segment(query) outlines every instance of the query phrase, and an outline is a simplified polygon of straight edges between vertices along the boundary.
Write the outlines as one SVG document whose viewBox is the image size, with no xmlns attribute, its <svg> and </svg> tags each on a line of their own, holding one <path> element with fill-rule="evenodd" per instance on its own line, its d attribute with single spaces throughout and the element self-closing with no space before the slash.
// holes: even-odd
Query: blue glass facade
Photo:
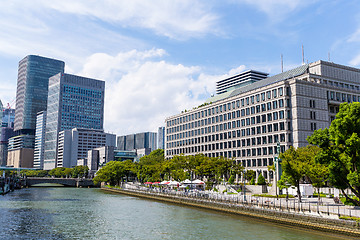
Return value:
<svg viewBox="0 0 360 240">
<path fill-rule="evenodd" d="M 70 130 L 74 128 L 99 129 L 103 129 L 104 97 L 105 81 L 102 81 L 69 74 L 60 73 L 54 76 L 49 79 L 49 87 L 46 125 L 44 163 L 44 169 L 51 169 L 56 167 L 58 146 L 58 135 L 60 131 L 66 130 Z"/>
<path fill-rule="evenodd" d="M 28 55 L 19 62 L 16 103 L 15 122 L 14 131 L 25 129 L 35 132 L 36 122 L 36 115 L 38 112 L 46 110 L 47 104 L 49 78 L 61 72 L 64 72 L 65 63 L 63 61 L 32 55 Z"/>
</svg>

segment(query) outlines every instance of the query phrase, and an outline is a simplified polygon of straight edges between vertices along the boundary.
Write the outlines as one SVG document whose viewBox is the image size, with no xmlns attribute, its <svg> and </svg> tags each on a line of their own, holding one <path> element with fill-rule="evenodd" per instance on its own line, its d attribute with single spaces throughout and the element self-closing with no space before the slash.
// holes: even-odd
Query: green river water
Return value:
<svg viewBox="0 0 360 240">
<path fill-rule="evenodd" d="M 277 225 L 229 214 L 225 214 L 217 212 L 154 201 L 112 193 L 108 193 L 99 189 L 65 188 L 61 187 L 55 188 L 49 187 L 45 188 L 31 188 L 18 190 L 0 197 L 0 239 L 8 240 L 29 239 L 149 239 L 169 239 L 173 240 L 182 239 L 203 239 L 207 240 L 214 239 L 256 239 L 271 240 L 284 239 L 325 240 L 342 239 L 327 233 L 322 233 Z"/>
</svg>

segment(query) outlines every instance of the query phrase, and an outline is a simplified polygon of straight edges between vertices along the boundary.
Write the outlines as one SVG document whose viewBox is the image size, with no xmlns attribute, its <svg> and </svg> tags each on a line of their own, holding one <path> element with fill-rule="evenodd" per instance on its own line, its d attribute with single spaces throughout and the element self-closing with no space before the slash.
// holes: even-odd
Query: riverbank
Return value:
<svg viewBox="0 0 360 240">
<path fill-rule="evenodd" d="M 102 187 L 103 190 L 144 198 L 184 205 L 195 207 L 230 213 L 259 219 L 271 222 L 278 223 L 290 226 L 294 226 L 304 228 L 345 235 L 355 237 L 360 237 L 360 228 L 357 222 L 353 221 L 315 216 L 293 212 L 273 209 L 262 207 L 256 207 L 242 203 L 202 198 L 187 196 L 181 196 L 163 193 L 156 193 L 132 189 L 125 189 Z"/>
</svg>

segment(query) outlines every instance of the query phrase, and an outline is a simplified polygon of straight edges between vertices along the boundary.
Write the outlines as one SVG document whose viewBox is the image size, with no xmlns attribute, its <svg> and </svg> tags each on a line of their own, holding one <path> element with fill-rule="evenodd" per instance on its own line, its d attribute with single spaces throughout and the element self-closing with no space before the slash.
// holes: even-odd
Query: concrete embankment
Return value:
<svg viewBox="0 0 360 240">
<path fill-rule="evenodd" d="M 360 227 L 357 222 L 353 221 L 338 219 L 332 219 L 328 218 L 302 214 L 292 212 L 261 208 L 257 208 L 241 204 L 217 201 L 199 198 L 191 198 L 173 195 L 169 195 L 160 193 L 156 193 L 134 190 L 102 187 L 103 190 L 139 197 L 179 204 L 224 212 L 236 214 L 276 223 L 284 224 L 285 225 L 298 227 L 345 235 L 355 237 L 360 237 Z"/>
</svg>

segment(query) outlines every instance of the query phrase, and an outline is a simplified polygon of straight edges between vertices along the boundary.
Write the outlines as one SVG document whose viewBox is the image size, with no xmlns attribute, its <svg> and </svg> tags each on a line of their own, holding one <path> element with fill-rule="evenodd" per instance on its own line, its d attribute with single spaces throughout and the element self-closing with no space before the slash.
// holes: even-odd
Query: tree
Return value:
<svg viewBox="0 0 360 240">
<path fill-rule="evenodd" d="M 345 189 L 349 188 L 354 195 L 360 200 L 360 116 L 360 103 L 355 102 L 353 103 L 342 103 L 340 106 L 340 110 L 336 117 L 332 122 L 329 129 L 317 130 L 310 136 L 307 139 L 309 143 L 320 147 L 321 150 L 316 157 L 316 161 L 329 167 L 329 182 L 335 187 L 341 190 L 346 199 L 355 205 L 360 206 L 360 201 L 352 198 L 346 194 Z"/>
<path fill-rule="evenodd" d="M 126 175 L 126 169 L 125 165 L 126 163 L 118 161 L 110 161 L 96 173 L 96 175 L 93 180 L 94 184 L 97 184 L 101 182 L 106 182 L 111 184 L 109 185 L 119 185 L 122 180 Z"/>
<path fill-rule="evenodd" d="M 79 166 L 75 166 L 73 169 L 71 174 L 73 178 L 82 177 L 86 177 L 88 174 L 88 166 L 84 166 L 80 165 Z"/>
<path fill-rule="evenodd" d="M 288 183 L 296 187 L 297 189 L 297 194 L 300 202 L 301 202 L 300 183 L 301 178 L 305 175 L 305 169 L 306 161 L 303 160 L 307 157 L 303 154 L 307 151 L 303 151 L 301 147 L 296 150 L 292 145 L 290 148 L 283 153 L 280 153 L 280 158 L 282 161 L 281 165 L 282 167 L 283 173 L 282 173 L 287 179 Z"/>
<path fill-rule="evenodd" d="M 245 173 L 245 179 L 249 181 L 252 179 L 255 179 L 256 172 L 252 170 L 247 170 Z"/>
<path fill-rule="evenodd" d="M 265 179 L 261 173 L 260 173 L 257 179 L 257 185 L 266 185 L 266 183 Z"/>
</svg>

